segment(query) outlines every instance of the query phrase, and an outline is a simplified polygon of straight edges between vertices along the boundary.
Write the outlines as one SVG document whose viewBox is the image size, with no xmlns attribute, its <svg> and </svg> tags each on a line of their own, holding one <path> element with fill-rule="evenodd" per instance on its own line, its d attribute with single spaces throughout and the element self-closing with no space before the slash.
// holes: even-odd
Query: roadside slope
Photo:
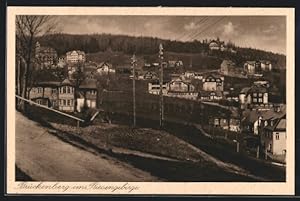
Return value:
<svg viewBox="0 0 300 201">
<path fill-rule="evenodd" d="M 103 154 L 97 155 L 91 153 L 75 147 L 60 140 L 56 137 L 48 133 L 48 130 L 42 127 L 35 122 L 28 119 L 18 112 L 16 112 L 16 165 L 20 169 L 34 180 L 41 181 L 155 181 L 159 180 L 148 173 L 140 170 L 130 165 L 112 158 Z"/>
</svg>

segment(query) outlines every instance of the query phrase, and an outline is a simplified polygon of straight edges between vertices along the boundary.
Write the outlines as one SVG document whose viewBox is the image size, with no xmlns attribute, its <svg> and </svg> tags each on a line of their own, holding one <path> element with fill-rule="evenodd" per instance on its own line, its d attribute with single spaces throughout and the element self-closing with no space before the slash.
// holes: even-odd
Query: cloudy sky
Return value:
<svg viewBox="0 0 300 201">
<path fill-rule="evenodd" d="M 286 54 L 286 28 L 285 17 L 279 16 L 214 16 L 216 17 L 208 16 L 195 17 L 183 16 L 58 16 L 59 25 L 58 32 L 76 34 L 106 33 L 139 36 L 150 36 L 174 40 L 180 40 L 184 41 L 198 39 L 198 40 L 214 38 L 218 37 L 222 40 L 229 41 L 229 40 L 242 47 L 249 47 Z"/>
</svg>

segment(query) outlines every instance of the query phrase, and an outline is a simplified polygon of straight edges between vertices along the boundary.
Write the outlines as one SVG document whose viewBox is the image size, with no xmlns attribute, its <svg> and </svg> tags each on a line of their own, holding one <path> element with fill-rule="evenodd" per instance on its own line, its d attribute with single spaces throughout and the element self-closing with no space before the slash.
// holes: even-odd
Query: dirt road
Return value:
<svg viewBox="0 0 300 201">
<path fill-rule="evenodd" d="M 28 119 L 20 113 L 16 111 L 16 165 L 20 169 L 34 180 L 41 181 L 158 181 L 159 179 L 142 170 L 137 169 L 130 165 L 103 154 L 94 154 L 75 147 L 60 140 L 56 137 L 50 134 L 47 129 L 41 126 L 37 123 Z"/>
</svg>

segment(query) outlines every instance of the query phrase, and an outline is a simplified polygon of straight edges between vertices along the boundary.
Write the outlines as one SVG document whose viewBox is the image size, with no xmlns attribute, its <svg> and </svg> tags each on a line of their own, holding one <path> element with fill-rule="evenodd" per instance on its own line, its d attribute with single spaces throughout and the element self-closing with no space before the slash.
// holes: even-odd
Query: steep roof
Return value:
<svg viewBox="0 0 300 201">
<path fill-rule="evenodd" d="M 66 79 L 62 81 L 60 85 L 63 86 L 67 85 L 71 86 L 75 86 L 74 85 L 67 77 Z"/>
<path fill-rule="evenodd" d="M 79 88 L 82 89 L 97 89 L 97 80 L 95 79 L 86 79 L 80 84 Z"/>
</svg>

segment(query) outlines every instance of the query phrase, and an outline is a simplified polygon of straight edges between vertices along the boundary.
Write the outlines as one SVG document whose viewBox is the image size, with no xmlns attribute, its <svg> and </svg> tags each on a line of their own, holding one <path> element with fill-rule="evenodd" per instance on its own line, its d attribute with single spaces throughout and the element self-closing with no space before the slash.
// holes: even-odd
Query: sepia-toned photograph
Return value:
<svg viewBox="0 0 300 201">
<path fill-rule="evenodd" d="M 283 9 L 281 14 L 275 11 L 248 9 L 250 13 L 230 12 L 224 8 L 214 16 L 211 11 L 198 13 L 195 8 L 188 12 L 183 9 L 167 9 L 158 15 L 162 8 L 152 8 L 153 14 L 147 11 L 152 9 L 125 8 L 114 11 L 102 8 L 105 12 L 76 13 L 77 8 L 69 13 L 51 8 L 43 8 L 45 12 L 36 9 L 23 13 L 15 9 L 9 20 L 12 26 L 8 43 L 10 47 L 8 80 L 11 84 L 9 96 L 13 103 L 8 112 L 13 117 L 12 134 L 8 131 L 8 154 L 13 155 L 7 179 L 16 185 L 11 192 L 36 190 L 65 192 L 106 190 L 110 193 L 134 193 L 144 189 L 140 186 L 145 182 L 153 189 L 157 182 L 164 193 L 168 192 L 168 184 L 193 185 L 194 193 L 208 192 L 196 185 L 213 182 L 217 185 L 235 184 L 245 191 L 252 191 L 244 184 L 274 184 L 272 191 L 282 184 L 287 184 L 287 170 L 294 170 L 292 159 L 294 148 L 294 137 L 293 128 L 287 129 L 288 125 L 293 125 L 293 112 L 289 89 L 293 89 L 294 50 L 290 42 L 291 35 L 288 17 L 293 20 L 290 9 Z M 75 187 L 67 186 L 65 182 L 85 185 Z"/>
</svg>

